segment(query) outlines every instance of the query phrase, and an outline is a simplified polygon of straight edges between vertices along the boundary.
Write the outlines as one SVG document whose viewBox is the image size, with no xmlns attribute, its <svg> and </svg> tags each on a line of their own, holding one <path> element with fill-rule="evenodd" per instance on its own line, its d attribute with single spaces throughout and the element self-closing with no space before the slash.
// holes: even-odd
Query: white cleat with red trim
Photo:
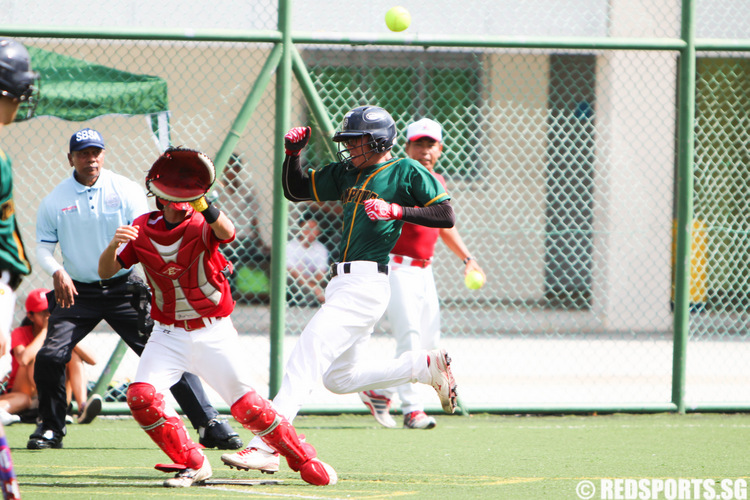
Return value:
<svg viewBox="0 0 750 500">
<path fill-rule="evenodd" d="M 389 428 L 394 428 L 397 426 L 396 422 L 390 413 L 391 399 L 374 391 L 370 390 L 370 391 L 359 392 L 359 397 L 370 410 L 376 421 L 383 426 Z"/>
<path fill-rule="evenodd" d="M 430 384 L 436 391 L 440 399 L 443 410 L 447 413 L 454 413 L 457 406 L 457 399 L 456 384 L 450 368 L 451 359 L 448 355 L 445 349 L 438 349 L 429 351 L 427 359 L 428 369 L 431 376 Z"/>
<path fill-rule="evenodd" d="M 279 470 L 280 457 L 278 453 L 268 451 L 254 447 L 248 447 L 236 453 L 226 453 L 221 456 L 221 460 L 229 467 L 244 470 L 258 470 L 263 473 L 273 474 Z"/>
</svg>

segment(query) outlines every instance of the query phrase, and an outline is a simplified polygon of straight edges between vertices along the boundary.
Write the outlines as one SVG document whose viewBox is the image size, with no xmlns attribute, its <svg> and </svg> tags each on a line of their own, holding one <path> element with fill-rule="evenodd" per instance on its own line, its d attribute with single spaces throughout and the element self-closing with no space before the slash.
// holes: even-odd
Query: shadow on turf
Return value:
<svg viewBox="0 0 750 500">
<path fill-rule="evenodd" d="M 25 448 L 12 448 L 12 455 L 27 453 L 35 454 L 44 453 L 53 453 L 64 450 L 89 451 L 118 450 L 116 451 L 133 450 L 151 451 L 155 448 L 148 446 L 135 447 L 115 446 L 111 447 L 103 446 L 67 446 L 64 441 L 62 449 L 29 450 Z"/>
<path fill-rule="evenodd" d="M 111 489 L 115 488 L 120 489 L 124 487 L 131 488 L 138 488 L 143 489 L 147 488 L 151 489 L 153 486 L 145 484 L 132 484 L 118 483 L 109 485 L 96 483 L 97 484 L 77 484 L 69 483 L 71 484 L 49 483 L 30 483 L 26 482 L 24 483 L 19 483 L 22 493 L 24 492 L 27 487 L 48 488 L 54 487 L 56 489 L 79 489 L 104 488 Z"/>
</svg>

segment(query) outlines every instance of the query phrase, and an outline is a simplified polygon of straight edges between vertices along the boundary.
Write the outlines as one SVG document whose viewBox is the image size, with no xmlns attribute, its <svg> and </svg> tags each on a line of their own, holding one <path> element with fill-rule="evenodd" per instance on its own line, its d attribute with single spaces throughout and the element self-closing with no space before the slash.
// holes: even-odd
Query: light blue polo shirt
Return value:
<svg viewBox="0 0 750 500">
<path fill-rule="evenodd" d="M 73 175 L 61 183 L 46 197 L 42 201 L 38 211 L 36 228 L 37 242 L 59 243 L 63 260 L 63 267 L 73 280 L 90 283 L 100 280 L 97 269 L 100 255 L 112 239 L 118 226 L 132 223 L 137 216 L 150 211 L 144 189 L 137 183 L 121 175 L 102 169 L 99 177 L 93 186 L 85 186 L 76 181 Z M 121 270 L 114 277 L 125 274 L 128 270 Z"/>
</svg>

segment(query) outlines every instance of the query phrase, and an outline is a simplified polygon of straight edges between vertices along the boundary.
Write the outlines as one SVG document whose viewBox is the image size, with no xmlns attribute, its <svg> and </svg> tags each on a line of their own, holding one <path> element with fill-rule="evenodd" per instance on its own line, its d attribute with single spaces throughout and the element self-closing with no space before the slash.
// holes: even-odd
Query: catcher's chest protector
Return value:
<svg viewBox="0 0 750 500">
<path fill-rule="evenodd" d="M 163 219 L 154 221 L 157 212 L 139 217 L 133 224 L 141 227 L 141 233 L 133 243 L 140 262 L 143 266 L 153 291 L 153 303 L 159 311 L 151 313 L 160 321 L 165 321 L 158 312 L 166 316 L 166 320 L 181 320 L 202 317 L 223 317 L 229 315 L 234 307 L 227 275 L 231 272 L 231 266 L 219 251 L 211 251 L 207 245 L 209 227 L 201 217 L 191 216 L 175 228 L 167 231 Z"/>
</svg>

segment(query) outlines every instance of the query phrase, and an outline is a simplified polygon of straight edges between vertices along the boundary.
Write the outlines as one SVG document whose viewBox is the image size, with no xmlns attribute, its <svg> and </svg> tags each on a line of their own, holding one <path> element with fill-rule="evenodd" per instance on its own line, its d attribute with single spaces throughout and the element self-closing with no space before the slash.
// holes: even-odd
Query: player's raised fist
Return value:
<svg viewBox="0 0 750 500">
<path fill-rule="evenodd" d="M 403 208 L 399 205 L 394 203 L 390 204 L 380 199 L 369 199 L 364 202 L 365 211 L 368 217 L 372 220 L 400 220 L 403 215 Z"/>
<path fill-rule="evenodd" d="M 299 155 L 301 150 L 307 145 L 311 135 L 311 127 L 294 127 L 288 131 L 284 138 L 286 154 L 292 156 Z"/>
</svg>

